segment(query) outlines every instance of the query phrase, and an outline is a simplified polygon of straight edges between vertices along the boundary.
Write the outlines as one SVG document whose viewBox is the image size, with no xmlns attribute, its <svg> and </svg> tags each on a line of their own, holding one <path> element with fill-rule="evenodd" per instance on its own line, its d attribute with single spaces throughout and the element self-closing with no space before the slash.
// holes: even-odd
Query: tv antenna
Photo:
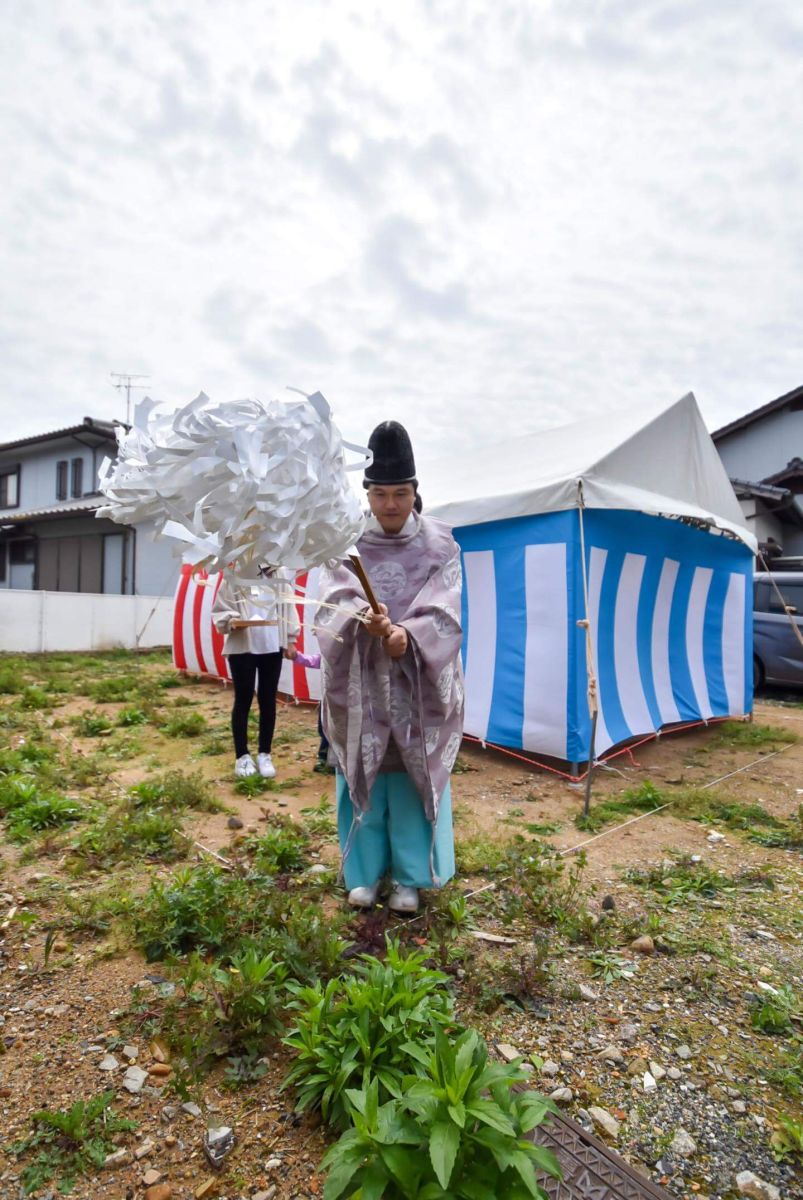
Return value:
<svg viewBox="0 0 803 1200">
<path fill-rule="evenodd" d="M 110 372 L 111 376 L 116 381 L 111 385 L 120 392 L 125 391 L 126 397 L 126 426 L 130 428 L 131 422 L 131 389 L 144 389 L 146 384 L 134 382 L 138 380 L 146 380 L 150 376 L 141 374 L 121 373 Z"/>
</svg>

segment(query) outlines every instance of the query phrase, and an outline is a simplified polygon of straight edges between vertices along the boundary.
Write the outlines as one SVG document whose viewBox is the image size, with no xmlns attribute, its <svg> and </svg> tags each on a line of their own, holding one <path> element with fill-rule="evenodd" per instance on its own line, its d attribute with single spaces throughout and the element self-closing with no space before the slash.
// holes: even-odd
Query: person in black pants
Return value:
<svg viewBox="0 0 803 1200">
<path fill-rule="evenodd" d="M 257 769 L 263 777 L 272 778 L 275 774 L 271 753 L 276 716 L 276 697 L 284 653 L 280 651 L 265 653 L 230 653 L 228 658 L 234 693 L 231 724 L 237 763 L 242 759 L 250 757 L 248 745 L 248 720 L 254 694 L 256 689 L 259 712 L 259 732 Z"/>
<path fill-rule="evenodd" d="M 276 773 L 271 754 L 276 715 L 276 698 L 284 651 L 280 641 L 275 601 L 271 606 L 265 589 L 257 591 L 262 603 L 256 604 L 257 595 L 247 588 L 234 588 L 225 577 L 220 585 L 212 610 L 212 619 L 219 632 L 225 635 L 223 650 L 228 659 L 234 694 L 231 722 L 235 751 L 235 775 L 242 779 L 258 773 L 264 778 L 273 778 Z M 248 720 L 255 689 L 259 708 L 259 743 L 256 763 L 250 753 L 248 746 Z M 289 604 L 288 645 L 292 647 L 299 628 L 294 605 Z M 254 620 L 271 623 L 253 625 Z"/>
</svg>

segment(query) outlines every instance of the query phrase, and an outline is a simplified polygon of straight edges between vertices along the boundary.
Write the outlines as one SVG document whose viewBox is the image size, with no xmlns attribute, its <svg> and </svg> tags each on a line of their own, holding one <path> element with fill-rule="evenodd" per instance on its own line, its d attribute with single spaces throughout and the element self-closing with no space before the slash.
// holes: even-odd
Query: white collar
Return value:
<svg viewBox="0 0 803 1200">
<path fill-rule="evenodd" d="M 366 526 L 366 531 L 384 534 L 384 531 L 379 521 L 370 511 L 367 515 Z M 415 525 L 415 514 L 413 510 L 408 517 L 404 525 L 397 535 L 384 535 L 386 536 L 398 536 L 413 532 Z"/>
</svg>

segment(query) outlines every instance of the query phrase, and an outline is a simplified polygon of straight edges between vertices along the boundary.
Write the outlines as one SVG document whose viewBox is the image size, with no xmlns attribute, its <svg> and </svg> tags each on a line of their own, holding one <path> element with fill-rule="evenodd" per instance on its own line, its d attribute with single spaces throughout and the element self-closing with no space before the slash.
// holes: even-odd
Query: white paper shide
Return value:
<svg viewBox="0 0 803 1200">
<path fill-rule="evenodd" d="M 345 556 L 363 532 L 364 520 L 358 498 L 348 485 L 347 470 L 363 467 L 363 459 L 349 468 L 343 449 L 363 450 L 343 441 L 331 418 L 329 404 L 319 392 L 300 400 L 260 402 L 254 399 L 214 404 L 203 392 L 196 399 L 173 412 L 160 414 L 154 401 L 147 399 L 138 404 L 130 431 L 118 434 L 118 458 L 101 472 L 100 489 L 109 502 L 96 514 L 125 524 L 153 520 L 158 533 L 184 543 L 184 561 L 213 572 L 228 569 L 242 580 L 258 580 L 261 566 L 299 572 Z"/>
</svg>

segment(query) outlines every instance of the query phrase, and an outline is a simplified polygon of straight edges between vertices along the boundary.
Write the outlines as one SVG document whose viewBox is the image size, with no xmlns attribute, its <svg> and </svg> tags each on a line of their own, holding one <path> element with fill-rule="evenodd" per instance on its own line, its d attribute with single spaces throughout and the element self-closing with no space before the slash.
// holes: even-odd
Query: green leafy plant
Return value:
<svg viewBox="0 0 803 1200">
<path fill-rule="evenodd" d="M 690 856 L 677 855 L 671 863 L 643 870 L 633 869 L 626 872 L 624 877 L 630 883 L 654 890 L 671 906 L 683 902 L 690 896 L 713 898 L 720 892 L 735 891 L 736 881 L 702 861 L 695 862 Z"/>
<path fill-rule="evenodd" d="M 781 1052 L 780 1059 L 777 1064 L 766 1071 L 766 1077 L 770 1083 L 780 1088 L 789 1095 L 794 1097 L 803 1096 L 803 1037 L 795 1033 L 790 1044 Z"/>
<path fill-rule="evenodd" d="M 287 968 L 270 953 L 263 955 L 253 948 L 232 957 L 228 964 L 204 961 L 198 954 L 191 956 L 179 980 L 177 995 L 166 1004 L 159 1026 L 163 1036 L 184 1055 L 186 1066 L 195 1074 L 206 1069 L 215 1059 L 227 1056 L 259 1057 L 267 1042 L 282 1030 L 286 998 L 284 985 L 287 978 Z"/>
<path fill-rule="evenodd" d="M 790 730 L 759 724 L 755 722 L 729 720 L 720 724 L 712 745 L 730 748 L 753 748 L 785 743 L 795 743 L 798 739 L 798 735 Z"/>
<path fill-rule="evenodd" d="M 141 725 L 146 723 L 148 719 L 147 714 L 140 708 L 133 706 L 119 710 L 117 720 L 117 725 L 124 727 L 132 727 Z"/>
<path fill-rule="evenodd" d="M 41 1110 L 31 1116 L 35 1132 L 8 1148 L 19 1158 L 36 1151 L 36 1156 L 23 1170 L 21 1180 L 26 1194 L 40 1189 L 56 1175 L 59 1180 L 59 1190 L 66 1194 L 72 1190 L 78 1177 L 101 1167 L 112 1146 L 111 1138 L 113 1133 L 134 1130 L 135 1122 L 118 1117 L 111 1108 L 115 1093 L 111 1090 L 94 1097 L 89 1102 L 77 1101 L 70 1109 L 57 1111 Z"/>
<path fill-rule="evenodd" d="M 163 727 L 163 732 L 169 737 L 185 737 L 189 738 L 196 737 L 205 732 L 207 725 L 205 718 L 199 713 L 193 712 L 187 713 L 177 712 L 169 719 Z"/>
<path fill-rule="evenodd" d="M 779 1119 L 779 1126 L 772 1134 L 770 1142 L 774 1157 L 779 1161 L 784 1161 L 788 1159 L 803 1159 L 803 1122 L 790 1117 L 782 1116 Z"/>
<path fill-rule="evenodd" d="M 347 1097 L 354 1124 L 327 1153 L 321 1166 L 328 1171 L 323 1200 L 380 1200 L 496 1200 L 548 1199 L 538 1174 L 560 1179 L 560 1170 L 554 1154 L 526 1137 L 554 1110 L 550 1102 L 534 1092 L 514 1093 L 513 1088 L 527 1077 L 516 1065 L 489 1063 L 485 1044 L 474 1031 L 466 1031 L 453 1043 L 436 1028 L 432 1047 L 411 1043 L 409 1052 L 419 1064 L 420 1077 L 406 1077 L 400 1095 L 381 1103 L 380 1086 L 376 1076 L 359 1089 L 349 1089 Z"/>
<path fill-rule="evenodd" d="M 87 692 L 94 700 L 101 703 L 129 701 L 134 696 L 138 694 L 141 679 L 134 675 L 113 675 L 88 684 Z"/>
<path fill-rule="evenodd" d="M 235 1088 L 246 1084 L 255 1082 L 264 1077 L 267 1073 L 268 1068 L 266 1064 L 256 1051 L 241 1055 L 228 1057 L 224 1075 L 227 1084 Z"/>
<path fill-rule="evenodd" d="M 750 1018 L 752 1027 L 760 1032 L 771 1035 L 786 1035 L 792 1028 L 792 1017 L 800 1013 L 800 1005 L 793 990 L 788 984 L 771 992 L 763 992 L 762 999 L 751 1009 Z"/>
<path fill-rule="evenodd" d="M 177 812 L 187 809 L 206 812 L 220 812 L 224 806 L 215 796 L 210 785 L 198 771 L 186 775 L 179 770 L 172 770 L 159 777 L 141 782 L 130 789 L 129 795 L 135 807 L 162 807 L 172 812 Z"/>
<path fill-rule="evenodd" d="M 91 711 L 87 711 L 74 720 L 74 729 L 79 736 L 90 737 L 108 736 L 112 730 L 112 723 L 104 714 Z"/>
<path fill-rule="evenodd" d="M 640 812 L 649 812 L 666 802 L 667 798 L 651 781 L 645 781 L 639 787 L 624 790 L 620 796 L 606 799 L 593 806 L 588 815 L 579 814 L 574 820 L 578 829 L 591 832 L 596 831 L 612 821 Z"/>
<path fill-rule="evenodd" d="M 99 820 L 88 826 L 78 834 L 69 849 L 70 867 L 78 873 L 85 869 L 109 867 L 122 862 L 145 859 L 153 861 L 170 862 L 180 859 L 186 852 L 186 842 L 177 828 L 175 817 L 161 809 L 138 810 L 125 805 L 107 810 Z"/>
<path fill-rule="evenodd" d="M 11 840 L 18 843 L 28 841 L 38 833 L 50 829 L 55 829 L 81 820 L 85 815 L 85 810 L 77 801 L 53 794 L 45 794 L 36 796 L 15 808 L 6 821 L 8 835 Z"/>
<path fill-rule="evenodd" d="M 10 665 L 3 665 L 0 669 L 0 694 L 16 694 L 22 691 L 24 683 L 19 671 Z"/>
<path fill-rule="evenodd" d="M 302 824 L 309 835 L 313 837 L 327 839 L 337 837 L 337 826 L 334 817 L 334 809 L 328 797 L 325 793 L 321 798 L 317 806 L 313 806 L 302 808 L 301 813 Z"/>
<path fill-rule="evenodd" d="M 135 938 L 150 962 L 201 950 L 224 961 L 250 947 L 276 955 L 296 979 L 328 978 L 340 965 L 345 945 L 341 933 L 347 916 L 330 913 L 307 895 L 291 893 L 276 886 L 275 877 L 256 872 L 237 874 L 206 865 L 177 871 L 170 880 L 154 879 L 132 914 Z"/>
<path fill-rule="evenodd" d="M 458 945 L 460 937 L 471 927 L 471 917 L 467 901 L 461 893 L 447 889 L 433 893 L 426 916 L 427 920 L 427 933 L 440 966 L 444 970 L 454 961 L 462 956 Z"/>
<path fill-rule="evenodd" d="M 245 845 L 247 852 L 252 855 L 255 868 L 259 871 L 268 874 L 298 871 L 306 867 L 309 839 L 305 830 L 288 817 L 272 814 L 268 816 L 267 831 L 261 836 L 248 839 Z"/>
<path fill-rule="evenodd" d="M 588 961 L 592 968 L 592 974 L 607 984 L 623 979 L 632 979 L 635 973 L 635 965 L 618 954 L 602 950 L 597 950 L 588 954 Z"/>
<path fill-rule="evenodd" d="M 22 688 L 19 697 L 18 704 L 23 710 L 36 711 L 51 709 L 54 703 L 53 699 L 40 687 L 35 685 L 27 685 Z"/>
<path fill-rule="evenodd" d="M 298 1112 L 319 1108 L 325 1121 L 342 1129 L 350 1118 L 352 1107 L 346 1093 L 352 1084 L 365 1085 L 375 1078 L 381 1100 L 400 1095 L 403 1077 L 418 1070 L 418 1061 L 408 1048 L 412 1042 L 424 1047 L 433 1040 L 433 1027 L 450 1025 L 453 1020 L 453 1003 L 445 988 L 446 976 L 425 966 L 426 956 L 420 950 L 404 954 L 397 943 L 388 938 L 386 961 L 363 955 L 352 976 L 330 980 L 327 985 L 317 982 L 307 987 L 288 985 L 293 997 L 288 1007 L 297 1013 L 295 1026 L 283 1042 L 297 1054 L 282 1087 L 295 1086 Z"/>
</svg>

